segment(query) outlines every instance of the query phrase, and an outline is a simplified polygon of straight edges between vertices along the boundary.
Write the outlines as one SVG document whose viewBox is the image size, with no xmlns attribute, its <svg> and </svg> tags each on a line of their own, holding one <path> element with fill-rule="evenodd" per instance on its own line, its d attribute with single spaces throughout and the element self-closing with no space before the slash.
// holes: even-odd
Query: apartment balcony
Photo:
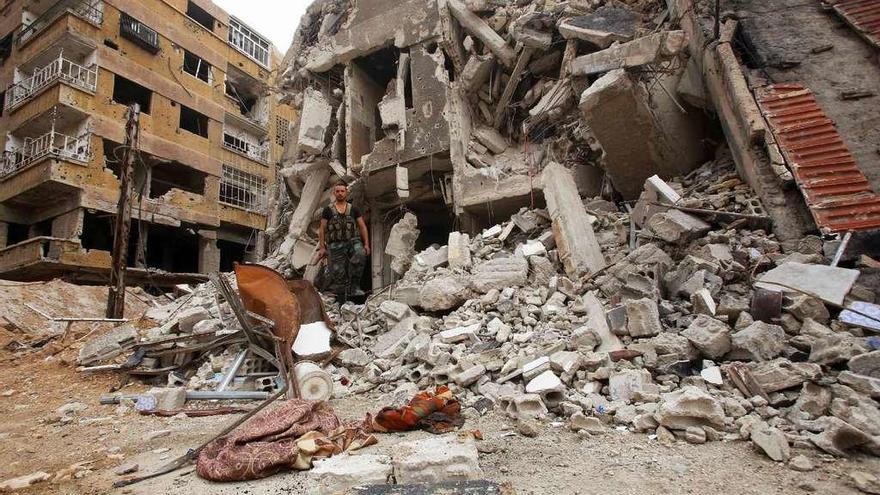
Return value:
<svg viewBox="0 0 880 495">
<path fill-rule="evenodd" d="M 270 69 L 270 43 L 238 20 L 230 16 L 229 26 L 228 43 L 237 50 L 264 68 Z"/>
<path fill-rule="evenodd" d="M 0 182 L 38 162 L 47 158 L 69 160 L 77 162 L 87 163 L 91 158 L 91 150 L 90 145 L 91 133 L 87 133 L 74 137 L 59 133 L 54 130 L 35 138 L 25 138 L 23 144 L 5 153 L 0 164 Z"/>
<path fill-rule="evenodd" d="M 96 65 L 85 67 L 60 56 L 47 65 L 37 69 L 30 76 L 8 88 L 6 93 L 5 110 L 10 111 L 14 110 L 44 90 L 57 82 L 63 83 L 93 94 L 97 91 L 98 69 Z"/>
<path fill-rule="evenodd" d="M 158 32 L 127 14 L 123 13 L 120 20 L 120 35 L 124 38 L 129 40 L 151 53 L 156 55 L 160 50 L 160 44 Z"/>
<path fill-rule="evenodd" d="M 262 144 L 256 144 L 248 137 L 225 128 L 224 133 L 223 145 L 226 149 L 246 157 L 252 160 L 265 164 L 269 164 L 270 160 L 270 147 L 268 143 Z"/>
<path fill-rule="evenodd" d="M 67 14 L 71 14 L 95 26 L 100 26 L 103 21 L 103 2 L 99 0 L 60 0 L 41 11 L 30 11 L 38 17 L 32 22 L 23 26 L 16 39 L 17 44 L 21 46 L 33 39 L 42 31 L 53 24 L 55 20 Z"/>
</svg>

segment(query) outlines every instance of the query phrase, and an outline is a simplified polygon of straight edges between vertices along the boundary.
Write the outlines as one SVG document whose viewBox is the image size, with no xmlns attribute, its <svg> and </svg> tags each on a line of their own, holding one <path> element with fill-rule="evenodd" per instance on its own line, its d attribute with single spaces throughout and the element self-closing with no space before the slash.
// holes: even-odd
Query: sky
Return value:
<svg viewBox="0 0 880 495">
<path fill-rule="evenodd" d="M 286 52 L 292 40 L 301 17 L 312 0 L 212 0 L 216 4 L 270 40 L 282 54 Z"/>
</svg>

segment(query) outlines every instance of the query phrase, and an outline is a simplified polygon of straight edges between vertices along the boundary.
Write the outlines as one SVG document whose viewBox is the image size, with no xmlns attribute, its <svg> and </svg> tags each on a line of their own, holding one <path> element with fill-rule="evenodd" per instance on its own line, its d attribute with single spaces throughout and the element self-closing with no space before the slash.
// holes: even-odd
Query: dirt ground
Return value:
<svg viewBox="0 0 880 495">
<path fill-rule="evenodd" d="M 110 485 L 119 478 L 111 470 L 130 461 L 140 464 L 140 473 L 148 472 L 203 441 L 235 417 L 229 416 L 185 419 L 146 417 L 130 411 L 117 415 L 116 406 L 99 406 L 99 397 L 119 383 L 116 375 L 90 375 L 77 372 L 72 360 L 76 353 L 71 349 L 50 357 L 49 349 L 13 358 L 6 350 L 0 363 L 0 453 L 0 481 L 42 470 L 53 475 L 83 462 L 82 478 L 42 483 L 19 493 L 66 494 L 128 493 L 133 494 L 194 493 L 205 494 L 287 494 L 308 493 L 308 478 L 302 473 L 286 473 L 256 482 L 229 484 L 211 484 L 196 477 L 191 467 L 147 482 L 115 490 Z M 697 446 L 681 442 L 667 448 L 645 435 L 611 430 L 604 435 L 581 438 L 560 424 L 544 423 L 537 438 L 526 438 L 515 432 L 510 421 L 492 412 L 466 423 L 464 428 L 482 431 L 480 463 L 487 479 L 510 483 L 521 494 L 692 494 L 726 493 L 748 495 L 819 493 L 850 494 L 861 493 L 847 484 L 850 470 L 880 472 L 880 460 L 863 456 L 839 461 L 812 450 L 796 451 L 813 459 L 818 466 L 813 472 L 798 473 L 759 454 L 747 442 L 713 442 Z M 369 397 L 352 397 L 331 402 L 339 415 L 347 419 L 359 418 L 383 405 L 378 393 Z M 362 452 L 393 454 L 395 443 L 429 436 L 423 432 L 379 436 L 380 443 Z M 63 425 L 53 421 L 57 407 L 76 400 L 89 406 L 73 422 Z M 151 433 L 170 429 L 169 435 L 149 440 Z M 122 390 L 133 393 L 147 388 L 139 383 Z"/>
</svg>

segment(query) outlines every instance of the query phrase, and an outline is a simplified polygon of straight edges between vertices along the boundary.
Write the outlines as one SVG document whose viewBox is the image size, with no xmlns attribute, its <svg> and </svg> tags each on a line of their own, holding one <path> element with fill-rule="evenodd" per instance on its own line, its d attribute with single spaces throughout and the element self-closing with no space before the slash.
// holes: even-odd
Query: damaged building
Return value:
<svg viewBox="0 0 880 495">
<path fill-rule="evenodd" d="M 176 277 L 172 274 L 198 274 L 231 268 L 233 261 L 259 260 L 265 253 L 264 232 L 276 167 L 295 115 L 292 108 L 279 102 L 269 83 L 282 57 L 265 38 L 209 1 L 189 0 L 134 2 L 86 0 L 37 1 L 15 0 L 2 2 L 0 28 L 0 124 L 3 158 L 0 164 L 0 277 L 28 281 L 62 276 L 84 282 L 105 282 L 110 265 L 127 108 L 132 104 L 140 105 L 138 159 L 134 165 L 136 200 L 128 261 L 132 281 L 163 285 L 193 277 Z"/>
<path fill-rule="evenodd" d="M 508 2 L 485 0 L 388 1 L 384 0 L 323 0 L 312 3 L 285 58 L 279 84 L 302 117 L 282 160 L 285 191 L 279 191 L 279 207 L 269 231 L 276 254 L 269 265 L 315 276 L 316 215 L 333 177 L 352 183 L 356 204 L 367 209 L 374 253 L 371 286 L 382 287 L 396 279 L 388 246 L 392 227 L 407 211 L 417 218 L 417 239 L 410 252 L 445 244 L 452 231 L 475 233 L 508 218 L 524 207 L 542 207 L 550 203 L 544 170 L 552 162 L 569 171 L 581 197 L 598 197 L 631 205 L 640 198 L 646 180 L 655 175 L 662 179 L 684 175 L 721 156 L 729 156 L 760 199 L 742 208 L 743 214 L 771 217 L 775 235 L 784 240 L 818 232 L 833 240 L 848 232 L 859 232 L 857 244 L 867 246 L 864 235 L 880 226 L 876 173 L 869 182 L 855 164 L 878 168 L 876 151 L 860 150 L 856 162 L 822 110 L 836 104 L 824 101 L 802 113 L 801 101 L 776 124 L 773 103 L 793 91 L 801 98 L 810 90 L 773 83 L 789 81 L 788 73 L 772 77 L 755 55 L 749 41 L 769 35 L 762 22 L 736 10 L 738 2 L 722 2 L 722 10 L 688 8 L 688 2 Z M 570 240 L 574 251 L 583 250 L 591 235 L 582 231 L 582 237 Z M 806 134 L 790 139 L 791 123 Z"/>
</svg>

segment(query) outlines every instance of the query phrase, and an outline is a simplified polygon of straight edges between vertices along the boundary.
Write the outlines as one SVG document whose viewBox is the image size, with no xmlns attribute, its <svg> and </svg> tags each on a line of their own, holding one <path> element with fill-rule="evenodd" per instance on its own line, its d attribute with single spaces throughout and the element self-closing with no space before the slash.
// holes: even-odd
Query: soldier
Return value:
<svg viewBox="0 0 880 495">
<path fill-rule="evenodd" d="M 370 254 L 368 231 L 361 213 L 356 207 L 347 202 L 348 186 L 340 180 L 333 187 L 334 202 L 322 211 L 319 233 L 319 258 L 328 257 L 328 267 L 329 289 L 341 300 L 345 300 L 349 297 L 357 297 L 365 295 L 359 286 L 366 259 Z"/>
</svg>

